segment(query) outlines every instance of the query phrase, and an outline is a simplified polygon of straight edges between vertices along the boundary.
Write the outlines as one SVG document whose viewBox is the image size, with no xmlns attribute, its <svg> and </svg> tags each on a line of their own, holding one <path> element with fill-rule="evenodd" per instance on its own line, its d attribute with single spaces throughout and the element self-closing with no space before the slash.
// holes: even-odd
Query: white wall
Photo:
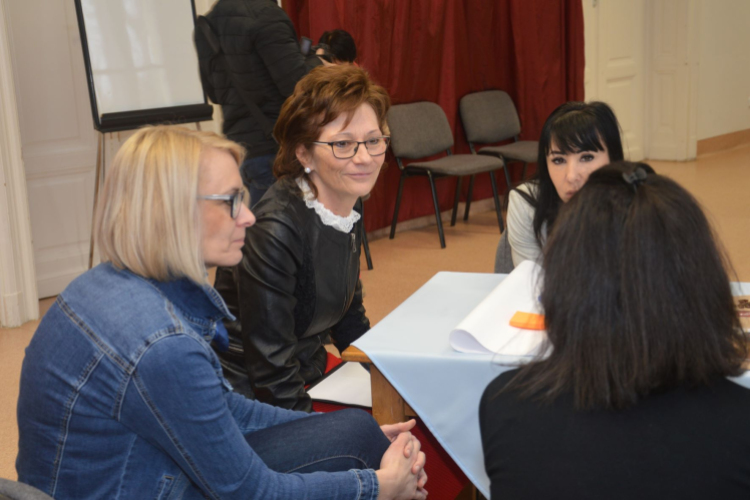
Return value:
<svg viewBox="0 0 750 500">
<path fill-rule="evenodd" d="M 750 0 L 702 0 L 700 7 L 700 19 L 698 111 L 698 140 L 725 134 L 750 128 Z"/>
<path fill-rule="evenodd" d="M 28 192 L 37 286 L 41 298 L 59 293 L 69 282 L 88 268 L 89 247 L 98 135 L 93 128 L 81 46 L 73 0 L 0 0 L 7 9 L 7 24 L 20 129 L 20 137 Z M 106 134 L 106 157 L 108 166 L 120 145 L 131 133 Z M 214 0 L 195 0 L 197 13 L 204 13 Z M 218 122 L 203 123 L 204 130 L 221 130 Z"/>
</svg>

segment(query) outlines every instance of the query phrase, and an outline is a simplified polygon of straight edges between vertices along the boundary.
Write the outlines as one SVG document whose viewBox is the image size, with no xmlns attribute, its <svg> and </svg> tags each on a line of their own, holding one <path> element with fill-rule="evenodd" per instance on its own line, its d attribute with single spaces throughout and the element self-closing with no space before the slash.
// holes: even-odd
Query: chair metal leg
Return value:
<svg viewBox="0 0 750 500">
<path fill-rule="evenodd" d="M 438 229 L 441 247 L 442 248 L 446 247 L 440 212 L 436 190 L 434 177 L 429 169 L 427 172 L 431 188 Z"/>
<path fill-rule="evenodd" d="M 504 230 L 504 224 L 502 219 L 501 208 L 499 200 L 498 191 L 496 184 L 496 179 L 493 171 L 491 171 L 490 174 L 493 193 L 494 202 L 498 221 L 501 234 Z"/>
<path fill-rule="evenodd" d="M 503 168 L 505 176 L 507 186 L 506 187 L 506 193 L 510 191 L 511 187 L 511 180 L 508 167 L 508 163 L 503 160 L 504 162 L 504 166 Z M 493 186 L 495 186 L 495 184 L 493 181 Z"/>
<path fill-rule="evenodd" d="M 526 162 L 523 163 L 522 177 L 522 181 L 526 179 L 526 175 L 528 163 Z"/>
<path fill-rule="evenodd" d="M 451 222 L 451 226 L 455 226 L 459 201 L 460 197 L 460 192 L 462 179 L 459 175 L 457 178 L 456 188 L 454 196 L 454 203 L 452 213 Z"/>
<path fill-rule="evenodd" d="M 405 176 L 402 170 L 400 178 L 399 185 L 392 223 L 391 228 L 389 239 L 393 239 L 395 236 L 396 227 L 397 223 L 402 194 Z"/>
<path fill-rule="evenodd" d="M 361 243 L 363 247 L 365 254 L 367 266 L 368 270 L 372 270 L 373 266 L 368 242 L 367 235 L 364 224 L 364 203 L 362 203 L 362 213 L 361 215 L 363 222 L 361 226 Z"/>
<path fill-rule="evenodd" d="M 470 178 L 468 191 L 463 220 L 467 222 L 468 218 L 473 194 L 474 183 L 475 179 L 475 175 L 471 175 Z"/>
</svg>

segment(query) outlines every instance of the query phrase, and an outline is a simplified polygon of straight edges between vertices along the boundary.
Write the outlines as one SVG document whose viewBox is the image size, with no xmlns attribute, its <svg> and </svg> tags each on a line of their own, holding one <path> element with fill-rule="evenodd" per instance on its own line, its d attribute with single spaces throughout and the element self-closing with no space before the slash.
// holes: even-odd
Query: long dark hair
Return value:
<svg viewBox="0 0 750 500">
<path fill-rule="evenodd" d="M 521 396 L 553 400 L 564 392 L 572 391 L 576 409 L 620 409 L 630 406 L 648 394 L 681 386 L 709 385 L 719 377 L 740 375 L 748 351 L 734 304 L 726 269 L 731 269 L 699 204 L 686 190 L 668 178 L 655 174 L 648 165 L 620 162 L 594 171 L 585 186 L 563 207 L 544 251 L 544 282 L 541 296 L 551 353 L 548 358 L 527 364 L 507 387 L 519 389 Z"/>
<path fill-rule="evenodd" d="M 536 186 L 528 193 L 522 190 L 516 191 L 535 208 L 533 227 L 538 243 L 542 246 L 542 229 L 546 223 L 548 233 L 552 229 L 562 202 L 551 179 L 547 163 L 547 156 L 550 152 L 553 139 L 559 151 L 568 154 L 584 151 L 602 151 L 606 148 L 611 163 L 624 159 L 620 133 L 620 126 L 614 113 L 608 105 L 602 102 L 594 102 L 588 103 L 571 101 L 561 105 L 552 112 L 544 124 L 539 142 L 536 174 L 530 182 Z"/>
</svg>

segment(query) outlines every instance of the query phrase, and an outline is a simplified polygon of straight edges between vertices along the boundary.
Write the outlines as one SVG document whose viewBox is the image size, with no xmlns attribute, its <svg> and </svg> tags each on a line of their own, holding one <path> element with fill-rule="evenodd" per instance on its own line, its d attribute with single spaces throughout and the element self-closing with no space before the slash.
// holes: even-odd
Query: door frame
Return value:
<svg viewBox="0 0 750 500">
<path fill-rule="evenodd" d="M 28 199 L 24 166 L 21 149 L 21 140 L 8 29 L 6 1 L 0 0 L 0 327 L 16 327 L 27 321 L 38 319 L 39 311 Z"/>
</svg>

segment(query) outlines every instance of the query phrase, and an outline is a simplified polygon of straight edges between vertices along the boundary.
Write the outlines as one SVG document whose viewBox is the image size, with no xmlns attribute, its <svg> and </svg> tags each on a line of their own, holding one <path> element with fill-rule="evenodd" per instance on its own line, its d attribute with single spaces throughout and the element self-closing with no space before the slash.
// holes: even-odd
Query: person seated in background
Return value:
<svg viewBox="0 0 750 500">
<path fill-rule="evenodd" d="M 623 160 L 623 152 L 618 121 L 610 107 L 603 102 L 568 102 L 555 109 L 544 124 L 539 142 L 537 169 L 534 178 L 509 191 L 508 199 L 506 233 L 502 237 L 497 250 L 495 272 L 509 272 L 524 260 L 541 261 L 542 251 L 548 234 L 554 225 L 559 210 L 586 182 L 590 174 L 597 169 L 611 162 Z"/>
<path fill-rule="evenodd" d="M 733 302 L 727 270 L 731 268 L 696 200 L 682 187 L 641 163 L 620 162 L 592 173 L 586 185 L 562 208 L 546 246 L 543 261 L 544 274 L 541 297 L 550 353 L 522 367 L 499 375 L 484 391 L 479 414 L 486 469 L 491 481 L 491 497 L 521 499 L 557 498 L 594 499 L 742 499 L 750 497 L 750 436 L 746 430 L 750 404 L 750 391 L 726 378 L 740 375 L 749 350 Z"/>
<path fill-rule="evenodd" d="M 304 386 L 320 378 L 326 370 L 328 355 L 324 346 L 331 339 L 340 352 L 369 329 L 359 277 L 362 224 L 359 198 L 370 192 L 378 177 L 389 141 L 386 115 L 391 102 L 385 90 L 372 82 L 365 71 L 352 65 L 318 67 L 299 82 L 293 94 L 285 103 L 275 129 L 280 151 L 273 168 L 278 180 L 255 207 L 257 223 L 248 229 L 241 263 L 236 267 L 217 270 L 216 287 L 238 320 L 226 322 L 230 341 L 229 351 L 219 353 L 225 375 L 237 391 L 273 405 L 311 412 L 311 401 Z"/>
<path fill-rule="evenodd" d="M 355 42 L 352 36 L 346 31 L 342 29 L 335 29 L 323 33 L 319 39 L 318 43 L 319 51 L 324 51 L 318 53 L 327 53 L 333 58 L 332 62 L 337 64 L 346 63 L 355 63 L 357 55 L 357 51 Z M 326 48 L 320 47 L 322 44 Z"/>
<path fill-rule="evenodd" d="M 367 412 L 353 410 L 315 415 L 281 409 L 253 401 L 233 392 L 209 343 L 227 344 L 226 333 L 220 326 L 222 318 L 231 316 L 217 292 L 208 283 L 207 266 L 231 266 L 241 260 L 245 231 L 256 219 L 243 203 L 243 186 L 239 168 L 243 154 L 242 147 L 215 134 L 159 125 L 138 130 L 120 149 L 109 171 L 97 209 L 96 232 L 103 263 L 74 280 L 57 299 L 40 324 L 27 349 L 22 370 L 18 404 L 19 450 L 16 464 L 19 480 L 62 500 L 68 498 L 281 499 L 424 498 L 424 456 L 417 441 L 407 431 L 413 423 L 379 427 Z"/>
</svg>

